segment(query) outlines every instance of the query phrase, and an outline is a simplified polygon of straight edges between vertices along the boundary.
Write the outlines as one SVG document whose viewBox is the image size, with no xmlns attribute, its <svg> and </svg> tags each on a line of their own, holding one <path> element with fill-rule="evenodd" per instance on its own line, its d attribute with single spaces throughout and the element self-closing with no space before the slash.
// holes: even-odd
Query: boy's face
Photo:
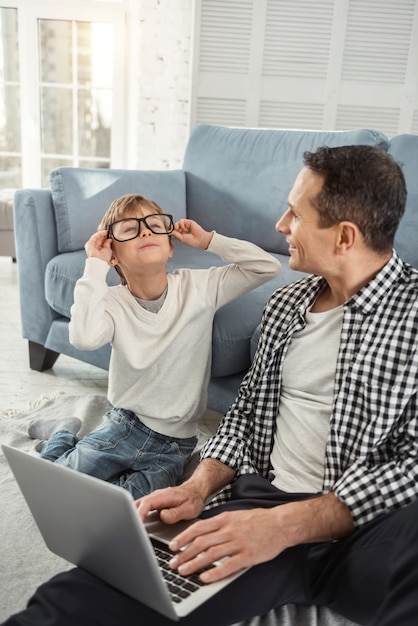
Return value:
<svg viewBox="0 0 418 626">
<path fill-rule="evenodd" d="M 144 222 L 141 222 L 139 235 L 136 238 L 121 242 L 112 239 L 112 249 L 114 255 L 111 264 L 118 265 L 125 275 L 128 280 L 131 275 L 140 272 L 157 270 L 165 268 L 168 258 L 172 257 L 173 246 L 169 235 L 154 234 L 149 230 Z M 155 213 L 147 209 L 138 209 L 123 215 L 120 219 L 135 218 L 141 218 Z"/>
</svg>

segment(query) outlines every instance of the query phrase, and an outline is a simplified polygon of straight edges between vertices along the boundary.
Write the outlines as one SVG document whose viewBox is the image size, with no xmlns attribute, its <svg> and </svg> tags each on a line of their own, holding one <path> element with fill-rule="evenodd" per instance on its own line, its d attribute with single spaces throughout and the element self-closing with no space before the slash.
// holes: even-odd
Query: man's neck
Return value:
<svg viewBox="0 0 418 626">
<path fill-rule="evenodd" d="M 368 255 L 361 259 L 357 259 L 355 263 L 343 267 L 341 271 L 329 275 L 324 277 L 327 283 L 325 288 L 322 290 L 311 309 L 312 312 L 320 312 L 327 311 L 342 305 L 358 292 L 377 275 L 390 259 L 393 253 L 391 252 L 384 255 Z"/>
</svg>

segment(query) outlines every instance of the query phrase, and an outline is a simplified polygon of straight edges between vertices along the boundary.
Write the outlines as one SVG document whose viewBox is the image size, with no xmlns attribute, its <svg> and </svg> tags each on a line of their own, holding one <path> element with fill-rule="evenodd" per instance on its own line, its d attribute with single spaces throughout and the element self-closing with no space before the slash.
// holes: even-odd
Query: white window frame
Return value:
<svg viewBox="0 0 418 626">
<path fill-rule="evenodd" d="M 127 18 L 128 1 L 72 0 L 41 0 L 0 0 L 0 5 L 4 7 L 16 8 L 18 13 L 19 60 L 20 70 L 22 181 L 22 187 L 41 187 L 41 138 L 40 129 L 41 117 L 39 95 L 38 24 L 38 19 L 81 21 L 110 22 L 114 27 L 113 102 L 112 111 L 110 168 L 124 168 L 132 166 L 131 159 L 135 149 L 126 147 L 132 143 L 129 127 L 132 120 L 133 103 L 128 101 L 127 94 L 134 95 L 135 91 L 128 90 L 126 86 L 136 84 L 131 79 L 134 66 L 128 61 L 132 59 L 130 47 L 131 36 L 128 29 L 132 21 Z"/>
</svg>

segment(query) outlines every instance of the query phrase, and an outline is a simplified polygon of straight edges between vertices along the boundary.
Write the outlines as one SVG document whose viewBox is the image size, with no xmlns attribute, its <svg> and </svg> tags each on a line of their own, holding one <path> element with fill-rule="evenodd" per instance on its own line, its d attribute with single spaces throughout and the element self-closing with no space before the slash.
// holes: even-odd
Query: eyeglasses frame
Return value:
<svg viewBox="0 0 418 626">
<path fill-rule="evenodd" d="M 141 229 L 140 228 L 140 223 L 143 222 L 146 228 L 156 235 L 169 235 L 173 232 L 174 228 L 174 222 L 172 214 L 160 213 L 154 213 L 141 218 L 124 218 L 113 223 L 109 225 L 107 233 L 109 238 L 111 238 L 120 243 L 124 243 L 132 240 L 140 236 Z M 113 232 L 113 225 L 123 222 L 128 220 L 135 220 L 138 224 L 138 232 L 135 236 L 128 239 L 121 240 L 116 238 Z M 170 222 L 170 231 L 162 233 L 160 232 L 155 232 L 147 223 L 146 219 L 157 216 L 160 217 L 168 217 Z"/>
</svg>

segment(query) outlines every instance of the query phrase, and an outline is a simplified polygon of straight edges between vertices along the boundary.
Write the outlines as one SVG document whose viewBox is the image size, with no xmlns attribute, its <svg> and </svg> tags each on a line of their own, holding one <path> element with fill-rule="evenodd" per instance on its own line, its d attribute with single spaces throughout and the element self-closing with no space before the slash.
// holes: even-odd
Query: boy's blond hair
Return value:
<svg viewBox="0 0 418 626">
<path fill-rule="evenodd" d="M 138 210 L 145 210 L 157 214 L 164 214 L 163 210 L 157 203 L 138 194 L 127 194 L 118 198 L 113 201 L 103 217 L 98 227 L 98 231 L 103 230 L 108 230 L 109 226 L 115 222 L 122 219 Z M 127 281 L 122 270 L 115 264 L 115 268 L 120 278 L 122 285 L 127 285 Z"/>
<path fill-rule="evenodd" d="M 163 214 L 164 212 L 162 208 L 155 202 L 137 194 L 127 194 L 113 201 L 103 217 L 98 227 L 98 230 L 107 230 L 111 224 L 124 218 L 126 214 L 135 212 L 137 209 L 150 211 L 153 213 Z"/>
</svg>

